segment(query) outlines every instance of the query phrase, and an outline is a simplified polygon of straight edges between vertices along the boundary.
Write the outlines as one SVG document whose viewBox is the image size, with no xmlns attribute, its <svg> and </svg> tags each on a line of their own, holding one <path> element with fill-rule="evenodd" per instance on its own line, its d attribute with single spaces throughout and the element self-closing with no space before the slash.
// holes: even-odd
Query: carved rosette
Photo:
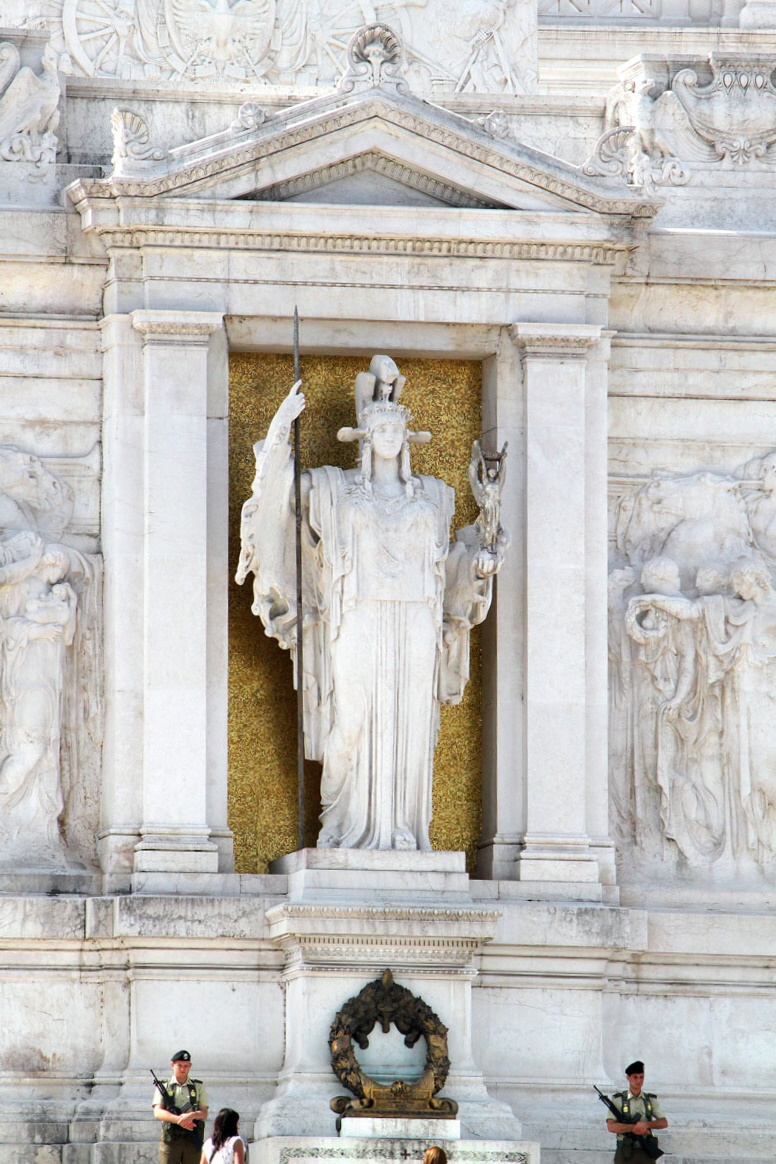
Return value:
<svg viewBox="0 0 776 1164">
<path fill-rule="evenodd" d="M 331 1102 L 332 1109 L 343 1117 L 352 1116 L 453 1119 L 458 1111 L 454 1100 L 436 1098 L 437 1093 L 444 1087 L 450 1067 L 447 1043 L 447 1029 L 438 1017 L 422 999 L 394 982 L 390 969 L 386 969 L 381 977 L 368 984 L 358 995 L 349 999 L 335 1017 L 330 1032 L 331 1063 L 337 1079 L 357 1097 L 337 1096 Z M 423 1037 L 427 1046 L 426 1064 L 421 1078 L 413 1083 L 397 1080 L 388 1085 L 380 1085 L 362 1070 L 355 1055 L 354 1042 L 364 1051 L 368 1046 L 370 1034 L 378 1023 L 385 1034 L 394 1024 L 404 1037 L 405 1045 L 411 1048 Z"/>
</svg>

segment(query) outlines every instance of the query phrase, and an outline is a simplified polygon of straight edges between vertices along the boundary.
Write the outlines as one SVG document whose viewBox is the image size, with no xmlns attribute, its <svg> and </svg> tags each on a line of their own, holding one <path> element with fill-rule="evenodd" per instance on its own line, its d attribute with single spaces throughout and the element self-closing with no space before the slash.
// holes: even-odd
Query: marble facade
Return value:
<svg viewBox="0 0 776 1164">
<path fill-rule="evenodd" d="M 255 0 L 218 7 L 207 0 L 0 0 L 0 708 L 0 1164 L 112 1164 L 156 1158 L 148 1068 L 162 1069 L 173 1046 L 189 1046 L 212 1103 L 237 1107 L 262 1159 L 343 1158 L 328 1101 L 340 1087 L 327 1065 L 326 1030 L 341 1003 L 384 969 L 427 1000 L 451 1031 L 449 1093 L 461 1104 L 457 1161 L 520 1159 L 597 1164 L 612 1152 L 591 1084 L 619 1086 L 623 1064 L 640 1056 L 671 1120 L 665 1143 L 683 1162 L 770 1159 L 774 1132 L 772 1055 L 776 810 L 772 773 L 775 385 L 776 10 L 769 0 L 672 0 L 626 5 L 464 0 L 350 6 Z M 229 352 L 289 352 L 294 305 L 304 320 L 302 352 L 482 362 L 482 434 L 490 447 L 510 446 L 502 517 L 513 538 L 483 633 L 483 803 L 478 868 L 469 878 L 461 854 L 302 850 L 260 875 L 236 871 L 228 817 L 227 660 Z M 402 1049 L 374 1038 L 370 1063 L 401 1067 Z"/>
</svg>

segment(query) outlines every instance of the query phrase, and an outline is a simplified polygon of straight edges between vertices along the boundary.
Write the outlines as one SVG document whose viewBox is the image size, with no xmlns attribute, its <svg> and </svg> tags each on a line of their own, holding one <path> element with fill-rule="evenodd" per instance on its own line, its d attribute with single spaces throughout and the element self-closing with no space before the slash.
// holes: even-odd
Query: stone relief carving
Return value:
<svg viewBox="0 0 776 1164">
<path fill-rule="evenodd" d="M 346 471 L 326 466 L 302 475 L 305 736 L 308 757 L 323 762 L 320 847 L 429 850 L 433 753 L 438 731 L 440 703 L 459 703 L 468 679 L 469 629 L 487 617 L 493 578 L 502 564 L 508 538 L 496 520 L 493 549 L 483 545 L 474 526 L 464 528 L 448 541 L 455 494 L 443 481 L 411 473 L 410 445 L 430 440 L 430 434 L 410 431 L 410 415 L 398 402 L 405 381 L 391 358 L 379 354 L 356 380 L 357 428 L 341 428 L 338 439 L 359 443 L 359 467 Z M 266 439 L 255 446 L 256 470 L 252 496 L 243 506 L 238 584 L 253 572 L 253 612 L 261 618 L 267 634 L 296 655 L 296 579 L 294 543 L 294 459 L 288 439 L 291 425 L 305 404 L 296 384 L 274 418 Z"/>
<path fill-rule="evenodd" d="M 234 132 L 252 131 L 263 125 L 267 117 L 266 113 L 258 103 L 254 102 L 246 102 L 239 108 L 237 116 L 230 126 L 230 130 Z"/>
<path fill-rule="evenodd" d="M 165 151 L 152 145 L 149 128 L 145 120 L 139 115 L 131 111 L 115 108 L 111 116 L 111 127 L 113 142 L 112 164 L 114 174 L 120 176 L 130 173 L 136 173 L 143 163 L 158 162 L 164 158 Z"/>
<path fill-rule="evenodd" d="M 698 75 L 691 69 L 684 69 L 674 78 L 672 89 L 683 108 L 695 133 L 712 146 L 721 159 L 729 158 L 734 164 L 745 165 L 755 158 L 761 158 L 776 140 L 776 91 L 770 79 L 774 63 L 772 59 L 761 64 L 736 58 L 712 58 L 711 63 L 713 78 L 707 86 L 700 85 Z"/>
<path fill-rule="evenodd" d="M 59 537 L 68 525 L 73 505 L 72 492 L 36 458 L 10 446 L 0 447 L 0 869 L 68 869 L 93 848 L 95 794 L 87 777 L 90 747 L 93 755 L 99 732 L 99 701 L 95 632 L 99 599 L 97 570 L 86 555 L 53 539 Z"/>
<path fill-rule="evenodd" d="M 630 21 L 635 19 L 653 22 L 659 20 L 663 12 L 663 4 L 658 0 L 539 0 L 539 15 L 555 18 L 571 18 L 577 20 L 585 18 L 595 22 L 607 23 L 626 19 Z"/>
<path fill-rule="evenodd" d="M 67 49 L 78 72 L 84 75 L 129 78 L 149 77 L 308 86 L 337 84 L 348 70 L 347 47 L 352 35 L 365 25 L 387 23 L 404 45 L 409 79 L 414 89 L 426 91 L 528 92 L 536 88 L 536 19 L 526 0 L 393 0 L 385 4 L 354 0 L 136 0 L 51 0 L 50 7 L 61 14 L 48 20 L 60 47 Z"/>
<path fill-rule="evenodd" d="M 394 32 L 386 25 L 374 24 L 363 27 L 354 34 L 348 46 L 348 68 L 339 84 L 340 91 L 349 92 L 379 87 L 407 93 L 408 87 L 402 73 L 403 60 L 402 47 Z"/>
<path fill-rule="evenodd" d="M 39 168 L 55 161 L 58 142 L 56 131 L 59 121 L 60 86 L 57 68 L 58 57 L 49 44 L 42 57 L 42 72 L 38 76 L 29 66 L 21 66 L 17 45 L 3 41 L 0 45 L 0 156 L 3 160 L 32 163 Z"/>
<path fill-rule="evenodd" d="M 671 75 L 670 62 L 665 76 L 658 78 L 640 74 L 626 77 L 608 95 L 606 113 L 606 130 L 581 170 L 592 176 L 625 176 L 631 183 L 647 186 L 684 185 L 690 180 L 692 164 L 746 166 L 762 160 L 761 164 L 773 165 L 769 152 L 776 139 L 776 89 L 771 80 L 773 61 L 764 63 L 761 58 L 712 57 L 699 60 L 697 69 L 683 68 Z M 710 72 L 711 80 L 704 86 L 697 75 L 702 71 Z"/>
<path fill-rule="evenodd" d="M 593 154 L 583 166 L 584 173 L 603 176 L 621 172 L 635 185 L 654 186 L 687 184 L 691 173 L 678 155 L 679 143 L 690 130 L 687 118 L 675 95 L 669 91 L 660 92 L 653 78 L 638 77 L 624 81 L 611 92 L 607 101 L 606 118 L 607 129 L 597 144 Z"/>
<path fill-rule="evenodd" d="M 609 639 L 613 826 L 621 842 L 655 861 L 675 860 L 677 867 L 709 866 L 717 862 L 766 864 L 776 856 L 776 677 L 776 597 L 772 589 L 776 573 L 776 453 L 770 453 L 731 475 L 701 471 L 687 476 L 656 475 L 619 500 L 615 533 L 617 560 L 609 581 Z"/>
</svg>

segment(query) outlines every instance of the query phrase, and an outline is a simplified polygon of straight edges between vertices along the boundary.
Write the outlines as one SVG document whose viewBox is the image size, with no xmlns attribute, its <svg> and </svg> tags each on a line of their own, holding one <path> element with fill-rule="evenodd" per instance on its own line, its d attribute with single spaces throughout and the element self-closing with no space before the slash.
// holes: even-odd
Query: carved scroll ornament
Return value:
<svg viewBox="0 0 776 1164">
<path fill-rule="evenodd" d="M 697 74 L 691 69 L 683 69 L 674 79 L 672 89 L 688 116 L 691 126 L 700 138 L 712 145 L 720 158 L 727 158 L 739 165 L 745 165 L 755 158 L 762 157 L 776 140 L 776 91 L 771 80 L 774 63 L 772 59 L 758 66 L 756 61 L 711 57 L 713 77 L 708 85 L 700 86 Z"/>
</svg>

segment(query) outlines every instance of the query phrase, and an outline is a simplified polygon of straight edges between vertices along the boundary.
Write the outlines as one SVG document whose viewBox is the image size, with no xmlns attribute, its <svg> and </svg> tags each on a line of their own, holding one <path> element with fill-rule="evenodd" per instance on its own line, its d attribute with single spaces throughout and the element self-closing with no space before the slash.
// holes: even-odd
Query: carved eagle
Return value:
<svg viewBox="0 0 776 1164">
<path fill-rule="evenodd" d="M 275 0 L 198 0 L 167 0 L 167 24 L 177 51 L 186 65 L 213 63 L 218 67 L 230 62 L 243 66 L 247 64 L 253 67 L 264 57 L 271 42 L 275 13 Z"/>
</svg>

